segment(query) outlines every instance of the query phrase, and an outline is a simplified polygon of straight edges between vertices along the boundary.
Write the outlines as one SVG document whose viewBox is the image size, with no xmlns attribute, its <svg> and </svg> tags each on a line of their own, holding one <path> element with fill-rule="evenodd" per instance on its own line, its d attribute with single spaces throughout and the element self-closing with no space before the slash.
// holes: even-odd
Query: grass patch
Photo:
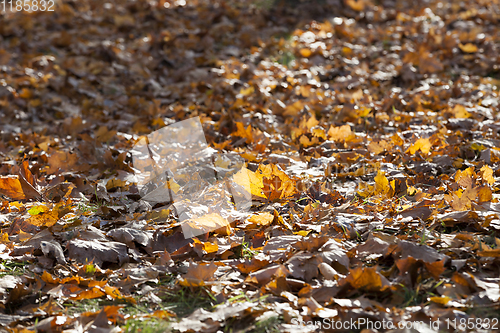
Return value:
<svg viewBox="0 0 500 333">
<path fill-rule="evenodd" d="M 104 305 L 110 305 L 105 303 L 109 303 L 109 301 L 98 299 L 86 299 L 84 300 L 76 301 L 74 302 L 72 301 L 68 303 L 64 303 L 63 305 L 67 310 L 67 315 L 72 316 L 76 315 L 80 313 L 89 312 L 96 312 L 101 310 Z"/>
<path fill-rule="evenodd" d="M 280 333 L 281 331 L 279 326 L 282 321 L 279 316 L 273 316 L 260 321 L 259 321 L 254 324 L 255 328 L 249 331 L 249 332 L 254 333 Z"/>
<path fill-rule="evenodd" d="M 7 275 L 17 276 L 21 276 L 30 273 L 32 276 L 32 272 L 28 269 L 27 268 L 28 262 L 22 261 L 24 262 L 20 262 L 10 261 L 5 260 L 0 263 L 0 277 L 3 277 Z"/>
<path fill-rule="evenodd" d="M 496 318 L 500 319 L 500 307 L 497 305 L 489 305 L 485 306 L 474 306 L 466 310 L 466 314 L 472 315 L 479 318 Z"/>
<path fill-rule="evenodd" d="M 215 297 L 204 287 L 199 288 L 177 287 L 177 290 L 170 290 L 164 291 L 158 295 L 163 300 L 162 306 L 166 309 L 173 311 L 180 317 L 187 316 L 199 308 L 210 309 L 217 303 Z"/>
<path fill-rule="evenodd" d="M 132 319 L 128 320 L 124 326 L 122 327 L 124 332 L 129 333 L 157 333 L 170 332 L 169 322 L 159 319 L 154 318 L 152 319 L 144 320 L 136 319 Z"/>
</svg>

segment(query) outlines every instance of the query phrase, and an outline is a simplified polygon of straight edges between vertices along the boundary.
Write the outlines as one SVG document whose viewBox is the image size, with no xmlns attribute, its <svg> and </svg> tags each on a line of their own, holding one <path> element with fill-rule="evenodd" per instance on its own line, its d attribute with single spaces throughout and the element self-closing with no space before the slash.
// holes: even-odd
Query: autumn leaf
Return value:
<svg viewBox="0 0 500 333">
<path fill-rule="evenodd" d="M 466 45 L 460 43 L 459 46 L 460 50 L 461 50 L 465 53 L 474 53 L 478 51 L 478 47 L 475 45 L 471 43 L 464 44 Z"/>
<path fill-rule="evenodd" d="M 329 129 L 327 134 L 330 139 L 335 141 L 342 142 L 346 142 L 351 140 L 356 137 L 355 136 L 355 135 L 352 131 L 350 126 L 348 125 L 342 125 L 344 126 L 336 127 L 330 126 L 330 129 Z"/>
<path fill-rule="evenodd" d="M 473 186 L 475 181 L 475 179 L 474 179 L 476 175 L 473 167 L 470 167 L 466 169 L 462 171 L 463 170 L 457 170 L 455 174 L 455 182 L 461 186 L 465 188 L 468 188 Z"/>
<path fill-rule="evenodd" d="M 495 180 L 493 176 L 493 170 L 487 165 L 483 165 L 485 166 L 482 166 L 479 173 L 483 180 L 487 182 L 489 185 L 493 185 L 495 182 Z"/>
<path fill-rule="evenodd" d="M 471 114 L 466 110 L 464 106 L 456 104 L 451 111 L 455 118 L 470 118 L 471 116 Z"/>
<path fill-rule="evenodd" d="M 350 7 L 352 9 L 356 11 L 363 11 L 365 6 L 364 0 L 345 0 L 346 5 Z"/>
<path fill-rule="evenodd" d="M 244 167 L 233 176 L 232 179 L 235 183 L 241 186 L 246 192 L 250 193 L 254 196 L 263 198 L 267 198 L 266 197 L 263 192 L 263 187 L 264 187 L 263 183 L 262 178 L 255 173 Z"/>
<path fill-rule="evenodd" d="M 385 194 L 389 192 L 391 188 L 390 188 L 388 179 L 385 176 L 383 172 L 379 170 L 375 178 L 374 177 L 375 183 L 375 193 L 378 194 Z"/>
<path fill-rule="evenodd" d="M 231 234 L 231 227 L 228 221 L 219 214 L 217 213 L 209 213 L 211 214 L 206 214 L 200 217 L 186 220 L 182 223 L 183 232 L 186 238 L 191 237 L 212 231 L 222 235 L 227 235 Z"/>
<path fill-rule="evenodd" d="M 261 164 L 255 174 L 261 179 L 263 185 L 262 190 L 268 199 L 272 201 L 288 198 L 294 196 L 297 192 L 294 181 L 276 165 L 272 164 L 265 165 Z"/>
<path fill-rule="evenodd" d="M 12 177 L 0 177 L 0 194 L 7 196 L 15 200 L 22 200 L 26 198 L 26 195 L 25 195 L 20 181 L 18 177 L 14 177 L 10 176 Z"/>
<path fill-rule="evenodd" d="M 247 125 L 249 126 L 245 129 L 244 125 L 240 122 L 236 122 L 237 130 L 236 132 L 232 133 L 232 135 L 237 136 L 243 138 L 245 138 L 247 143 L 251 143 L 253 140 L 252 128 L 251 125 Z"/>
<path fill-rule="evenodd" d="M 217 270 L 217 266 L 213 263 L 209 264 L 196 264 L 192 263 L 188 268 L 187 272 L 179 282 L 180 285 L 193 287 L 198 286 L 204 286 L 206 282 L 214 280 L 214 274 Z"/>
<path fill-rule="evenodd" d="M 376 267 L 372 267 L 362 268 L 361 267 L 350 270 L 350 274 L 345 279 L 341 281 L 341 283 L 350 285 L 354 289 L 358 289 L 362 290 L 378 292 L 386 290 L 390 285 L 389 281 L 382 275 L 377 271 Z"/>
<path fill-rule="evenodd" d="M 254 215 L 253 215 L 248 219 L 248 223 L 249 222 L 256 226 L 266 226 L 271 223 L 274 219 L 274 215 L 266 212 L 265 213 L 261 213 Z"/>
<path fill-rule="evenodd" d="M 53 210 L 42 212 L 38 214 L 31 216 L 27 221 L 33 225 L 41 227 L 41 226 L 45 227 L 49 227 L 52 226 L 56 224 L 59 218 L 59 213 L 57 209 L 53 209 Z"/>
<path fill-rule="evenodd" d="M 414 154 L 418 151 L 420 150 L 423 154 L 428 154 L 432 145 L 430 142 L 429 138 L 419 138 L 414 144 L 409 147 L 406 151 L 413 155 Z"/>
</svg>

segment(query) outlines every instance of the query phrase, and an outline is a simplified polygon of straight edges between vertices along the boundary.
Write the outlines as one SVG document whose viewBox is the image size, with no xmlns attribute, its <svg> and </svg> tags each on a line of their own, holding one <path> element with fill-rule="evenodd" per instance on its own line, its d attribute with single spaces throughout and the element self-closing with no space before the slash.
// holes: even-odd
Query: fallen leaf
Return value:
<svg viewBox="0 0 500 333">
<path fill-rule="evenodd" d="M 69 258 L 74 259 L 83 264 L 91 262 L 101 265 L 104 263 L 114 263 L 121 265 L 129 261 L 129 257 L 127 252 L 127 248 L 124 244 L 116 242 L 107 242 L 96 240 L 87 241 L 87 240 L 74 239 L 69 241 L 67 246 Z"/>
<path fill-rule="evenodd" d="M 478 51 L 478 47 L 474 44 L 470 43 L 465 44 L 465 45 L 460 43 L 459 45 L 458 45 L 461 50 L 465 53 L 474 53 Z"/>
</svg>

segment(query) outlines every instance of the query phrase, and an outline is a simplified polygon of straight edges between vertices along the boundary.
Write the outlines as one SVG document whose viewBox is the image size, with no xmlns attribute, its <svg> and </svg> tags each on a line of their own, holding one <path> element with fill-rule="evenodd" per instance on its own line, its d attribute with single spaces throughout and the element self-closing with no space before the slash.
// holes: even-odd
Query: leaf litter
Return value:
<svg viewBox="0 0 500 333">
<path fill-rule="evenodd" d="M 111 1 L 58 2 L 55 12 L 0 13 L 0 228 L 0 327 L 10 332 L 116 332 L 134 327 L 131 322 L 165 321 L 172 330 L 183 332 L 245 331 L 317 331 L 323 328 L 295 324 L 354 321 L 353 332 L 368 328 L 363 322 L 422 323 L 421 329 L 437 329 L 431 324 L 441 319 L 440 331 L 494 331 L 500 305 L 500 215 L 498 183 L 500 155 L 498 112 L 500 7 L 498 1 L 424 2 L 353 0 L 303 1 Z M 191 169 L 180 182 L 165 181 L 144 201 L 136 183 L 131 152 L 145 136 L 178 121 L 200 116 L 207 144 L 216 151 L 241 157 L 245 166 L 229 177 L 233 183 L 249 192 L 253 205 L 248 213 L 224 217 L 205 205 L 165 200 L 165 193 L 193 194 L 206 168 Z M 206 213 L 186 220 L 197 235 L 185 239 L 176 211 L 181 204 Z M 212 171 L 228 173 L 231 160 L 216 160 Z M 96 302 L 92 311 L 79 307 L 86 302 Z M 464 328 L 463 321 L 485 325 Z M 205 193 L 208 203 L 217 193 Z"/>
</svg>

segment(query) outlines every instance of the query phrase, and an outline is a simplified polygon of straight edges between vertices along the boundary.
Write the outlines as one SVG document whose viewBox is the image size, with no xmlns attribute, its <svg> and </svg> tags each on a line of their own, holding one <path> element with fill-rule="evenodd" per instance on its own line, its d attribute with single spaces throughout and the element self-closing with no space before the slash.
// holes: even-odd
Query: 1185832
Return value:
<svg viewBox="0 0 500 333">
<path fill-rule="evenodd" d="M 36 12 L 55 11 L 55 0 L 0 0 L 0 10 L 2 13 L 11 12 Z"/>
</svg>

